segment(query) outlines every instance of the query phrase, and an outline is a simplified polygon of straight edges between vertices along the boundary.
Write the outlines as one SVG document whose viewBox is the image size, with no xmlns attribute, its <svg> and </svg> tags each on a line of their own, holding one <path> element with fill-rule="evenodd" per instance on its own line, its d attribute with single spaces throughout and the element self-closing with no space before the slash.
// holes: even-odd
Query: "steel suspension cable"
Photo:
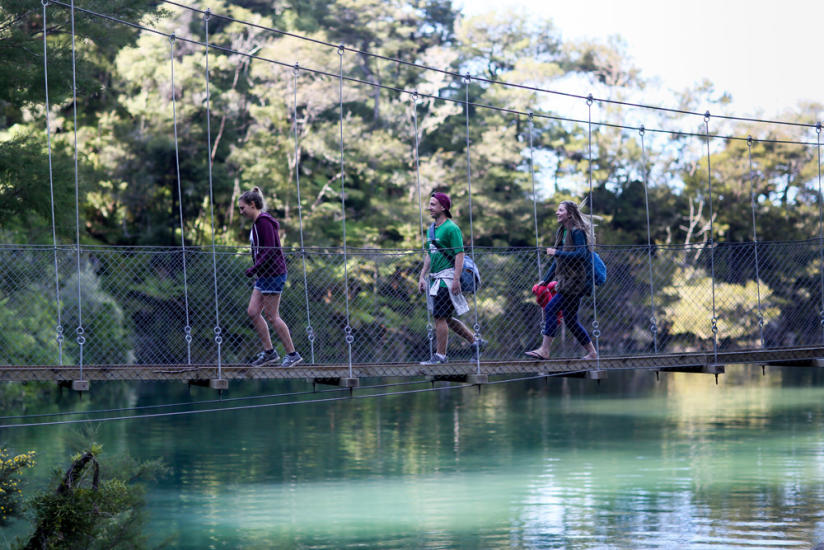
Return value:
<svg viewBox="0 0 824 550">
<path fill-rule="evenodd" d="M 170 37 L 170 34 L 155 29 L 83 8 L 77 7 L 77 11 L 161 36 Z M 210 44 L 210 48 L 219 51 L 269 63 L 291 68 L 293 64 L 214 44 Z M 413 94 L 410 90 L 364 80 L 349 76 L 344 76 L 344 80 L 355 83 L 401 93 Z M 470 106 L 499 112 L 525 116 L 530 113 L 510 108 L 470 102 Z M 700 133 L 652 128 L 646 127 L 647 132 L 661 133 L 681 137 L 706 137 L 705 133 Z M 550 120 L 583 124 L 587 121 L 566 117 L 556 116 L 543 113 L 534 113 L 534 116 Z M 771 139 L 757 139 L 756 141 L 763 143 L 803 145 L 815 146 L 815 142 Z M 638 131 L 640 127 L 604 122 L 592 122 L 594 125 L 618 129 Z M 436 100 L 463 104 L 464 100 L 452 98 L 419 93 L 419 97 L 426 97 Z M 339 78 L 338 74 L 303 66 L 302 70 L 321 76 Z M 711 135 L 715 139 L 746 141 L 747 138 L 730 135 Z M 205 42 L 177 36 L 176 40 L 194 45 L 204 46 Z M 772 121 L 756 119 L 741 119 L 748 121 L 770 123 L 782 123 L 779 121 Z M 68 7 L 70 6 L 59 0 L 49 0 L 52 4 Z M 359 50 L 343 47 L 347 50 L 356 52 Z M 803 124 L 786 123 L 791 125 L 808 126 Z M 570 97 L 584 97 L 572 93 Z M 597 101 L 611 102 L 605 98 Z M 684 114 L 697 114 L 690 111 Z M 726 118 L 719 115 L 714 115 L 718 118 Z M 476 76 L 475 80 L 484 80 Z M 656 108 L 660 110 L 668 110 L 664 108 Z"/>
<path fill-rule="evenodd" d="M 534 126 L 534 117 L 531 111 L 528 116 L 529 138 L 529 158 L 530 176 L 532 188 L 533 208 L 533 216 L 535 237 L 536 257 L 538 280 L 542 279 L 542 264 L 541 260 L 537 208 L 537 195 L 535 182 L 534 159 L 533 134 Z"/>
<path fill-rule="evenodd" d="M 361 395 L 349 395 L 341 397 L 334 397 L 293 401 L 224 407 L 183 411 L 176 411 L 124 416 L 53 421 L 33 423 L 1 424 L 0 429 L 21 428 L 54 425 L 63 425 L 83 423 L 99 423 L 114 421 L 183 416 L 231 411 L 252 410 L 276 407 L 289 406 L 305 404 L 328 403 L 340 401 L 371 399 L 375 398 L 436 392 L 441 391 L 450 391 L 474 387 L 478 384 L 464 384 L 398 391 Z M 541 378 L 549 376 L 542 374 Z"/>
<path fill-rule="evenodd" d="M 537 280 L 541 282 L 543 274 L 542 270 L 541 251 L 538 222 L 537 207 L 537 195 L 535 183 L 534 158 L 534 146 L 533 142 L 534 124 L 534 115 L 530 110 L 529 115 L 529 154 L 530 176 L 532 188 L 533 202 L 533 214 L 535 237 L 536 260 L 537 272 Z M 537 323 L 539 328 L 543 326 L 543 319 L 538 319 Z M 540 310 L 543 314 L 543 309 Z"/>
<path fill-rule="evenodd" d="M 422 199 L 420 175 L 419 150 L 419 136 L 417 114 L 418 94 L 416 90 L 412 96 L 414 143 L 414 155 L 417 193 L 419 209 L 419 224 L 422 246 L 422 261 L 425 261 L 427 250 L 422 210 Z M 433 357 L 433 342 L 434 338 L 433 327 L 431 320 L 431 314 L 429 310 L 427 297 L 426 303 L 427 323 L 426 327 L 429 346 L 429 357 Z M 429 296 L 427 288 L 425 296 Z"/>
<path fill-rule="evenodd" d="M 314 331 L 311 322 L 308 293 L 308 283 L 306 263 L 306 253 L 304 245 L 304 231 L 302 219 L 302 207 L 300 185 L 300 159 L 298 129 L 297 106 L 297 95 L 298 77 L 300 66 L 296 61 L 293 71 L 293 125 L 295 157 L 294 156 L 299 222 L 300 248 L 304 285 L 305 303 L 307 323 L 306 332 L 310 346 L 311 362 L 315 363 L 314 343 L 315 339 Z"/>
<path fill-rule="evenodd" d="M 717 333 L 718 333 L 715 290 L 716 285 L 714 263 L 714 250 L 715 246 L 714 239 L 713 201 L 712 188 L 711 163 L 710 144 L 709 121 L 711 116 L 709 111 L 705 112 L 704 119 L 706 134 L 707 166 L 708 178 L 709 216 L 709 227 L 710 233 L 709 237 L 710 253 L 711 280 L 712 294 L 712 311 L 711 326 L 713 337 L 714 363 L 718 362 L 718 346 Z"/>
<path fill-rule="evenodd" d="M 348 357 L 349 377 L 353 377 L 352 370 L 352 344 L 354 340 L 350 323 L 349 289 L 346 224 L 345 193 L 345 179 L 344 148 L 343 125 L 343 62 L 344 49 L 342 45 L 337 50 L 339 57 L 339 135 L 340 157 L 341 201 L 344 263 L 345 302 L 346 310 L 346 325 L 344 330 L 348 351 Z"/>
<path fill-rule="evenodd" d="M 71 0 L 71 32 L 72 54 L 72 96 L 73 100 L 74 168 L 76 231 L 76 254 L 78 310 L 78 325 L 76 329 L 77 341 L 79 348 L 79 378 L 83 380 L 83 348 L 86 341 L 82 318 L 82 285 L 80 243 L 79 190 L 78 149 L 77 126 L 77 93 L 76 70 L 76 51 L 74 5 L 74 0 Z"/>
<path fill-rule="evenodd" d="M 471 76 L 467 73 L 465 77 L 465 109 L 466 143 L 467 177 L 468 191 L 468 204 L 470 228 L 470 238 L 471 254 L 473 262 L 477 266 L 474 253 L 475 249 L 473 225 L 472 193 L 471 180 L 470 128 L 469 119 L 470 115 L 469 110 L 469 87 L 471 83 Z M 474 320 L 473 328 L 475 357 L 476 361 L 476 373 L 480 376 L 480 366 L 481 340 L 477 301 L 477 287 L 472 294 L 473 298 Z M 455 273 L 454 276 L 460 278 L 462 273 Z"/>
<path fill-rule="evenodd" d="M 816 125 L 816 137 L 818 168 L 818 194 L 819 216 L 819 235 L 820 273 L 820 288 L 821 298 L 820 323 L 822 327 L 822 331 L 824 331 L 824 205 L 822 205 L 822 189 L 821 156 L 821 137 L 822 125 L 819 121 Z"/>
<path fill-rule="evenodd" d="M 215 403 L 224 403 L 238 401 L 246 401 L 287 397 L 324 393 L 346 391 L 348 388 L 334 388 L 317 391 L 292 392 L 246 396 L 227 398 L 221 397 L 217 399 L 200 400 L 184 402 L 165 403 L 150 405 L 142 405 L 130 407 L 118 407 L 114 408 L 56 412 L 48 413 L 39 413 L 16 415 L 0 416 L 0 420 L 16 420 L 34 418 L 61 417 L 70 416 L 87 416 L 99 414 L 118 412 L 127 412 L 158 409 L 180 408 Z M 364 386 L 358 389 L 370 387 Z"/>
<path fill-rule="evenodd" d="M 57 317 L 56 332 L 56 339 L 58 347 L 58 364 L 63 366 L 63 343 L 62 308 L 60 296 L 59 269 L 58 263 L 55 208 L 53 176 L 52 143 L 50 125 L 50 105 L 49 98 L 47 32 L 47 12 L 48 0 L 41 0 L 43 16 L 43 36 L 44 70 L 45 108 L 46 131 L 47 135 L 49 182 L 51 217 L 55 279 L 55 290 Z"/>
<path fill-rule="evenodd" d="M 191 364 L 191 343 L 192 341 L 189 308 L 188 284 L 186 254 L 184 221 L 182 204 L 183 200 L 180 170 L 178 135 L 176 108 L 176 95 L 174 61 L 175 45 L 175 36 L 174 33 L 169 37 L 170 50 L 171 91 L 174 138 L 176 178 L 179 206 L 179 221 L 181 237 L 181 253 L 184 288 L 184 299 L 185 315 L 184 338 L 187 348 L 187 364 Z"/>
<path fill-rule="evenodd" d="M 215 230 L 214 201 L 212 165 L 213 165 L 210 117 L 211 119 L 210 100 L 209 53 L 209 20 L 212 13 L 207 9 L 204 17 L 205 35 L 205 57 L 206 107 L 208 175 L 209 186 L 212 253 L 215 314 L 214 340 L 217 346 L 218 379 L 222 379 L 222 357 L 221 352 L 222 338 L 220 322 L 216 257 Z"/>
<path fill-rule="evenodd" d="M 764 318 L 762 308 L 761 297 L 758 248 L 758 243 L 756 217 L 756 204 L 754 186 L 754 174 L 752 156 L 752 140 L 748 139 L 747 145 L 748 151 L 749 176 L 750 182 L 753 241 L 754 258 L 755 268 L 755 276 L 757 288 L 758 321 L 761 346 L 765 348 L 764 327 Z"/>
<path fill-rule="evenodd" d="M 351 395 L 318 399 L 313 399 L 223 407 L 207 409 L 183 410 L 145 414 L 110 417 L 9 424 L 0 424 L 0 429 L 22 428 L 85 423 L 101 423 L 126 420 L 137 420 L 147 418 L 159 418 L 216 413 L 230 411 L 254 410 L 266 408 L 346 401 L 363 400 L 388 397 L 459 390 L 477 387 L 477 384 L 466 383 L 453 385 L 435 386 L 428 388 L 416 389 L 359 395 Z M 544 373 L 528 376 L 491 381 L 486 384 L 494 385 L 553 378 L 584 373 L 588 371 L 584 370 Z M 620 371 L 635 370 L 659 370 L 660 366 L 644 367 L 623 366 L 612 370 Z M 370 388 L 390 387 L 407 384 L 389 384 L 365 387 Z M 344 391 L 344 389 L 323 390 L 326 392 Z"/>
<path fill-rule="evenodd" d="M 594 238 L 595 233 L 594 228 L 595 219 L 594 208 L 593 174 L 592 163 L 592 134 L 591 111 L 593 100 L 591 93 L 586 100 L 588 111 L 588 124 L 587 128 L 588 146 L 588 165 L 589 197 L 591 234 Z M 592 326 L 595 339 L 596 361 L 597 366 L 600 367 L 600 353 L 599 340 L 601 333 L 599 326 L 597 312 L 597 295 L 595 281 L 595 266 L 592 257 L 594 250 L 594 244 L 590 244 L 591 250 L 588 248 L 587 253 L 590 254 L 590 264 L 593 310 L 593 319 Z M 589 240 L 589 234 L 586 239 Z"/>
<path fill-rule="evenodd" d="M 645 140 L 645 130 L 643 124 L 639 131 L 641 142 L 642 157 L 641 158 L 642 174 L 644 189 L 646 221 L 648 242 L 647 248 L 649 275 L 650 297 L 650 330 L 653 339 L 654 351 L 657 355 L 658 350 L 657 331 L 657 323 L 655 305 L 655 291 L 652 262 L 652 250 L 651 231 L 650 214 L 648 194 L 647 167 Z"/>
<path fill-rule="evenodd" d="M 451 70 L 442 69 L 375 53 L 365 50 L 332 43 L 231 17 L 219 14 L 213 15 L 226 20 L 280 35 L 333 48 L 342 48 L 347 51 L 360 55 L 388 61 L 402 65 L 455 77 L 465 76 Z M 593 95 L 585 96 L 578 94 L 543 88 L 477 76 L 471 76 L 474 80 L 488 84 L 521 89 L 577 99 L 587 99 Z M 683 109 L 669 108 L 604 98 L 592 98 L 599 102 L 664 112 L 694 116 L 702 116 L 702 113 Z M 715 115 L 716 118 L 728 120 L 774 124 L 802 127 L 815 127 L 811 124 L 727 115 Z M 161 2 L 202 14 L 206 11 L 171 0 L 161 0 Z"/>
<path fill-rule="evenodd" d="M 170 37 L 169 33 L 87 9 L 76 7 L 77 11 L 161 36 Z M 246 52 L 238 51 L 228 47 L 212 44 L 210 48 L 229 54 L 233 54 L 291 68 L 293 64 Z M 411 90 L 404 89 L 355 78 L 345 75 L 344 79 L 351 82 L 401 93 L 412 94 Z M 651 128 L 647 127 L 646 131 L 682 137 L 705 137 L 704 133 L 699 133 Z M 527 116 L 528 112 L 523 112 L 515 109 L 470 102 L 470 106 L 506 113 Z M 799 123 L 730 117 L 714 115 L 718 118 L 724 118 L 755 122 L 783 124 L 803 127 L 812 125 Z M 535 112 L 536 117 L 565 122 L 570 122 L 583 124 L 587 121 Z M 754 141 L 765 143 L 807 145 L 815 145 L 815 142 L 769 139 L 759 139 Z M 659 107 L 637 105 L 598 97 L 598 101 L 644 107 L 655 110 L 680 112 L 681 111 Z M 594 122 L 595 125 L 626 130 L 639 130 L 639 127 L 605 122 Z M 463 100 L 420 93 L 419 97 L 426 97 L 437 100 L 463 104 Z M 302 66 L 303 70 L 319 75 L 339 78 L 338 74 Z M 205 45 L 200 41 L 177 36 L 177 40 L 194 45 Z M 534 91 L 560 94 L 576 98 L 584 98 L 577 94 L 568 94 L 535 88 Z M 714 135 L 713 138 L 744 141 L 746 137 Z M 69 8 L 69 5 L 59 0 L 48 0 L 53 4 Z M 461 77 L 462 75 L 448 71 L 443 73 Z M 356 53 L 360 50 L 344 47 L 345 49 Z M 682 114 L 699 115 L 690 111 L 686 111 Z M 479 77 L 473 77 L 477 80 L 486 81 Z M 315 40 L 304 38 L 310 41 Z M 193 10 L 199 12 L 203 10 Z"/>
<path fill-rule="evenodd" d="M 105 413 L 137 411 L 155 409 L 162 409 L 177 408 L 215 403 L 224 403 L 242 401 L 248 401 L 319 394 L 345 392 L 350 388 L 338 387 L 328 389 L 274 393 L 227 398 L 221 397 L 217 399 L 200 400 L 183 402 L 165 403 L 127 407 L 72 411 L 63 411 L 47 413 L 38 413 L 15 415 L 0 416 L 1 421 L 36 418 L 75 416 L 86 416 Z M 359 386 L 359 391 L 392 387 L 409 386 L 430 383 L 426 380 L 410 380 L 410 381 Z"/>
</svg>

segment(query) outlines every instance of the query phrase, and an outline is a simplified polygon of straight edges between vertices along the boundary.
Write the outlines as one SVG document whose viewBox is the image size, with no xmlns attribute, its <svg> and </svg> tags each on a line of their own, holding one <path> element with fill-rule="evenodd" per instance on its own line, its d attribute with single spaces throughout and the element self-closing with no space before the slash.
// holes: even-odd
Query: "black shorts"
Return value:
<svg viewBox="0 0 824 550">
<path fill-rule="evenodd" d="M 433 317 L 437 319 L 449 318 L 454 315 L 455 310 L 447 288 L 442 286 L 439 286 L 437 294 L 432 296 L 433 306 Z"/>
</svg>

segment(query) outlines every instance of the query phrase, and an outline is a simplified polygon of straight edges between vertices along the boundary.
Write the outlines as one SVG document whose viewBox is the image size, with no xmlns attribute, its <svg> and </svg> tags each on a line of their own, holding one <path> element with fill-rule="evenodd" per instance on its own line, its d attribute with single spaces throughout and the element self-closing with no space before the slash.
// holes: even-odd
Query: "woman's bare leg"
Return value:
<svg viewBox="0 0 824 550">
<path fill-rule="evenodd" d="M 263 299 L 263 310 L 271 323 L 285 349 L 286 353 L 293 353 L 295 350 L 291 337 L 289 328 L 279 315 L 279 305 L 281 294 L 270 294 L 262 295 Z"/>
<path fill-rule="evenodd" d="M 269 328 L 265 320 L 261 314 L 264 307 L 264 296 L 257 287 L 252 293 L 247 310 L 247 313 L 251 319 L 254 327 L 261 341 L 264 350 L 269 350 L 273 349 Z"/>
<path fill-rule="evenodd" d="M 549 359 L 551 351 L 551 345 L 553 341 L 553 337 L 545 335 L 543 335 L 541 347 L 529 351 L 525 353 L 531 356 L 536 355 L 544 359 Z"/>
</svg>

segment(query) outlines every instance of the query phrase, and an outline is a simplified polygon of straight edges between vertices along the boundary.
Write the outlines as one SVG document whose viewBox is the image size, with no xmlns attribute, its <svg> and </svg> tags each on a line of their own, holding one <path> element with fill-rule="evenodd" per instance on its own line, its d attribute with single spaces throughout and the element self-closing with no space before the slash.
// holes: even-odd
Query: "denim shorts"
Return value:
<svg viewBox="0 0 824 550">
<path fill-rule="evenodd" d="M 257 278 L 254 288 L 258 290 L 263 294 L 278 294 L 282 293 L 288 275 L 284 273 L 276 276 L 261 277 Z"/>
</svg>

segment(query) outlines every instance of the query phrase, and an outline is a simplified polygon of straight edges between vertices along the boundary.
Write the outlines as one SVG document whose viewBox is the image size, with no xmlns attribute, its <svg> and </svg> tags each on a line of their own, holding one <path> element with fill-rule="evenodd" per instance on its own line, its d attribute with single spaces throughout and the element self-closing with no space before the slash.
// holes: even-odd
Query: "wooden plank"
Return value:
<svg viewBox="0 0 824 550">
<path fill-rule="evenodd" d="M 703 351 L 696 352 L 606 357 L 596 360 L 564 358 L 543 361 L 533 360 L 486 360 L 478 364 L 472 361 L 430 365 L 421 365 L 417 363 L 383 363 L 350 365 L 345 364 L 313 365 L 303 363 L 289 368 L 274 366 L 252 367 L 245 364 L 222 365 L 220 377 L 215 364 L 178 365 L 86 365 L 81 369 L 77 365 L 63 366 L 44 365 L 24 366 L 0 366 L 0 381 L 53 381 L 158 380 L 183 380 L 322 379 L 357 379 L 367 377 L 456 377 L 506 375 L 557 375 L 572 373 L 605 372 L 613 370 L 642 369 L 716 373 L 724 371 L 715 367 L 733 364 L 819 365 L 824 357 L 824 345 L 807 347 L 725 351 L 717 354 Z"/>
</svg>

